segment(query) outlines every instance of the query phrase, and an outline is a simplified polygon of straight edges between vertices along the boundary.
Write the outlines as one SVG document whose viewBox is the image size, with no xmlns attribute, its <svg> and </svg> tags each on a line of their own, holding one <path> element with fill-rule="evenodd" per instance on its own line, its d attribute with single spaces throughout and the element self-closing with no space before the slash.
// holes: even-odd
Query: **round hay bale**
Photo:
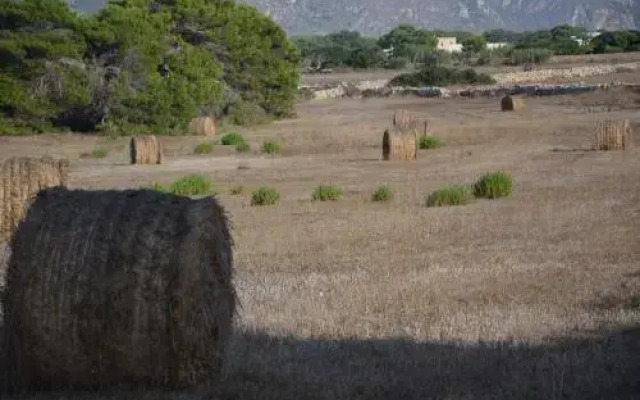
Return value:
<svg viewBox="0 0 640 400">
<path fill-rule="evenodd" d="M 198 117 L 190 121 L 189 130 L 191 134 L 201 136 L 215 136 L 216 132 L 215 120 L 211 117 L 206 116 Z"/>
<path fill-rule="evenodd" d="M 382 156 L 384 160 L 398 160 L 411 161 L 416 159 L 418 144 L 418 138 L 414 130 L 403 130 L 395 127 L 390 130 L 388 129 L 384 131 L 382 147 L 383 151 Z"/>
<path fill-rule="evenodd" d="M 225 344 L 230 334 L 236 301 L 232 280 L 232 240 L 224 210 L 213 197 L 194 199 L 149 190 L 89 191 L 55 188 L 39 192 L 11 242 L 12 252 L 7 273 L 3 304 L 5 312 L 5 350 L 9 366 L 7 380 L 11 393 L 39 390 L 152 387 L 175 388 L 210 382 L 221 370 Z"/>
<path fill-rule="evenodd" d="M 163 149 L 158 139 L 153 135 L 148 135 L 144 136 L 131 137 L 130 148 L 130 158 L 131 164 L 161 164 L 163 157 Z"/>
<path fill-rule="evenodd" d="M 501 100 L 501 111 L 516 111 L 524 108 L 525 105 L 524 98 L 510 95 L 505 95 Z"/>
<path fill-rule="evenodd" d="M 66 186 L 68 181 L 69 163 L 67 159 L 56 160 L 48 156 L 39 158 L 27 157 L 16 157 L 6 160 L 0 168 L 0 243 L 9 241 L 18 223 L 23 217 L 29 201 L 38 191 L 49 187 Z"/>
<path fill-rule="evenodd" d="M 598 150 L 625 150 L 630 147 L 631 125 L 629 120 L 604 120 L 598 122 L 596 126 L 595 149 Z"/>
</svg>

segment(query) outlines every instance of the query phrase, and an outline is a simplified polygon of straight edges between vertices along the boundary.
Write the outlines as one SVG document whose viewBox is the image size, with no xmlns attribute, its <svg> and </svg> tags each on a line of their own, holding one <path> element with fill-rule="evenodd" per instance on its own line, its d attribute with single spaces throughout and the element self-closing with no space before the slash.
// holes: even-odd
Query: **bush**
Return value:
<svg viewBox="0 0 640 400">
<path fill-rule="evenodd" d="M 474 196 L 492 199 L 496 198 L 509 196 L 512 192 L 513 185 L 511 175 L 501 172 L 493 173 L 487 174 L 480 178 L 473 186 Z"/>
<path fill-rule="evenodd" d="M 419 148 L 422 149 L 433 149 L 441 147 L 442 144 L 440 139 L 436 137 L 432 136 L 421 136 L 419 140 Z"/>
<path fill-rule="evenodd" d="M 270 154 L 278 153 L 280 150 L 280 143 L 275 141 L 270 141 L 268 140 L 263 142 L 262 148 L 263 152 Z"/>
<path fill-rule="evenodd" d="M 108 156 L 108 151 L 105 149 L 96 149 L 92 151 L 91 156 L 94 158 L 104 158 Z"/>
<path fill-rule="evenodd" d="M 238 186 L 231 188 L 230 193 L 233 195 L 241 195 L 244 191 L 244 187 L 242 186 Z"/>
<path fill-rule="evenodd" d="M 237 143 L 235 147 L 237 152 L 240 153 L 250 152 L 251 151 L 251 147 L 249 143 L 245 142 L 239 142 L 241 143 Z"/>
<path fill-rule="evenodd" d="M 339 199 L 342 195 L 341 190 L 337 187 L 333 185 L 322 185 L 317 187 L 313 195 L 313 200 L 328 201 L 335 201 Z"/>
<path fill-rule="evenodd" d="M 496 82 L 490 75 L 479 73 L 472 69 L 459 70 L 440 66 L 427 65 L 417 72 L 401 74 L 393 78 L 389 83 L 390 86 L 407 86 L 411 87 L 434 86 L 443 86 L 457 84 L 491 84 Z"/>
<path fill-rule="evenodd" d="M 207 179 L 200 175 L 190 175 L 178 179 L 169 186 L 164 186 L 155 182 L 152 187 L 153 190 L 185 196 L 205 195 L 211 193 L 211 184 Z"/>
<path fill-rule="evenodd" d="M 201 143 L 194 148 L 194 154 L 199 155 L 207 154 L 211 154 L 213 151 L 213 145 L 210 143 Z"/>
<path fill-rule="evenodd" d="M 226 134 L 221 138 L 221 144 L 224 145 L 231 145 L 236 146 L 241 143 L 244 143 L 245 141 L 244 137 L 239 134 L 235 132 L 230 133 Z"/>
<path fill-rule="evenodd" d="M 275 205 L 280 199 L 280 193 L 274 188 L 263 186 L 256 190 L 252 194 L 251 205 L 254 206 Z"/>
<path fill-rule="evenodd" d="M 473 199 L 470 188 L 462 185 L 451 185 L 432 192 L 428 197 L 425 204 L 429 207 L 454 206 L 469 204 Z"/>
<path fill-rule="evenodd" d="M 394 195 L 390 188 L 386 186 L 380 186 L 373 195 L 372 197 L 372 201 L 377 202 L 385 202 L 393 200 Z"/>
<path fill-rule="evenodd" d="M 526 49 L 513 49 L 509 56 L 510 65 L 535 64 L 540 64 L 548 61 L 553 54 L 554 53 L 550 50 L 542 48 L 530 48 Z"/>
</svg>

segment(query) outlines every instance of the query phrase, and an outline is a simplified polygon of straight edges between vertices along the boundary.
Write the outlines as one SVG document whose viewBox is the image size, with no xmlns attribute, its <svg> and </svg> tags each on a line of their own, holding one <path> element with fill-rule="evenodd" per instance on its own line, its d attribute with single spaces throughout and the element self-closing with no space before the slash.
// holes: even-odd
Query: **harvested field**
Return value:
<svg viewBox="0 0 640 400">
<path fill-rule="evenodd" d="M 126 138 L 107 142 L 114 149 L 105 159 L 71 159 L 70 187 L 109 189 L 163 183 L 195 171 L 210 177 L 231 217 L 235 242 L 235 281 L 240 305 L 224 380 L 216 388 L 174 393 L 119 393 L 39 395 L 35 399 L 364 399 L 637 399 L 640 392 L 640 234 L 640 147 L 633 146 L 625 151 L 591 151 L 594 128 L 604 113 L 585 113 L 583 104 L 568 104 L 568 96 L 527 98 L 527 107 L 518 113 L 502 113 L 495 99 L 345 99 L 299 104 L 297 118 L 238 131 L 256 148 L 265 140 L 280 140 L 283 148 L 279 156 L 239 155 L 219 145 L 206 159 L 188 155 L 202 137 L 163 138 L 166 163 L 158 166 L 127 166 Z M 443 140 L 443 148 L 422 151 L 413 162 L 381 161 L 381 134 L 398 108 L 428 120 L 431 133 Z M 514 178 L 514 193 L 506 199 L 478 200 L 467 206 L 428 208 L 424 205 L 427 194 L 449 183 L 472 183 L 484 173 L 504 170 Z M 0 139 L 0 159 L 22 153 L 79 154 L 102 142 L 73 136 Z M 264 183 L 281 191 L 281 201 L 272 207 L 250 207 L 250 191 Z M 335 202 L 311 202 L 311 195 L 318 184 L 332 183 L 343 190 L 343 198 Z M 370 202 L 371 193 L 384 184 L 394 191 L 394 201 L 384 204 Z M 640 121 L 637 110 L 619 108 L 606 112 L 606 119 Z M 583 95 L 587 102 L 599 102 L 600 92 Z M 230 195 L 231 187 L 247 187 L 245 194 Z"/>
</svg>

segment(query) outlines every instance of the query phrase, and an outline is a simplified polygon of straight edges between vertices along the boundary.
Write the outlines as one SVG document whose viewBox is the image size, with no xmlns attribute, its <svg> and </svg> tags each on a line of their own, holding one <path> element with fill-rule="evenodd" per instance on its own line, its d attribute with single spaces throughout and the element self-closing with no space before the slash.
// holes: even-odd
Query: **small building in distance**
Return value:
<svg viewBox="0 0 640 400">
<path fill-rule="evenodd" d="M 444 51 L 452 53 L 455 52 L 462 52 L 462 45 L 457 43 L 456 37 L 437 37 L 437 45 L 436 49 L 440 51 Z"/>
<path fill-rule="evenodd" d="M 492 50 L 500 48 L 506 47 L 510 44 L 506 42 L 490 42 L 486 44 L 486 47 L 488 50 Z"/>
</svg>

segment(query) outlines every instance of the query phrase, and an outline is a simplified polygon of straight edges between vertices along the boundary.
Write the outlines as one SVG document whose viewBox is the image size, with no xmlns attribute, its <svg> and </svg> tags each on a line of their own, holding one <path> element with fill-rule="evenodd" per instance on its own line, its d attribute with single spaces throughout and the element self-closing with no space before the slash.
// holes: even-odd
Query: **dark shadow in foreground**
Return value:
<svg viewBox="0 0 640 400">
<path fill-rule="evenodd" d="M 496 342 L 478 344 L 424 343 L 401 339 L 377 340 L 313 340 L 271 336 L 253 332 L 238 333 L 230 345 L 226 376 L 212 388 L 178 392 L 159 392 L 63 393 L 32 395 L 28 399 L 165 399 L 169 400 L 212 399 L 448 399 L 615 399 L 623 400 L 640 399 L 640 328 L 635 327 L 581 339 L 560 340 L 552 344 L 530 345 Z"/>
</svg>

